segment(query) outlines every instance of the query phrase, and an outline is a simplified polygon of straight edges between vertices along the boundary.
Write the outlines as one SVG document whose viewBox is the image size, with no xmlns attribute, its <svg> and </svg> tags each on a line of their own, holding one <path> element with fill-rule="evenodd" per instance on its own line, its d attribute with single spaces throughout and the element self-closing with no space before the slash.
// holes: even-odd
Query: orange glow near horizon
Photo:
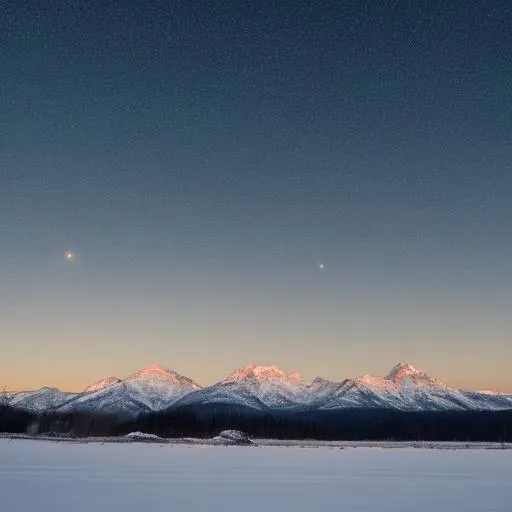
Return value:
<svg viewBox="0 0 512 512">
<path fill-rule="evenodd" d="M 38 389 L 44 386 L 57 388 L 63 391 L 78 392 L 82 391 L 88 386 L 102 379 L 110 377 L 117 377 L 122 379 L 135 372 L 141 367 L 132 367 L 119 372 L 114 371 L 101 373 L 84 370 L 79 372 L 67 371 L 65 376 L 59 377 L 57 373 L 52 375 L 48 372 L 44 374 L 36 371 L 36 375 L 27 374 L 22 376 L 16 372 L 3 371 L 4 381 L 0 383 L 0 390 L 13 391 L 21 391 Z M 512 390 L 505 383 L 494 380 L 494 385 L 482 375 L 474 379 L 459 375 L 447 376 L 426 372 L 433 377 L 437 378 L 447 386 L 468 391 L 480 391 L 512 394 Z M 205 387 L 214 384 L 228 376 L 236 367 L 222 373 L 218 371 L 202 372 L 207 378 L 198 378 L 190 373 L 181 372 L 179 368 L 172 368 L 168 368 L 174 370 Z M 368 372 L 363 372 L 340 375 L 299 373 L 308 384 L 316 377 L 320 377 L 339 382 L 349 378 L 354 378 L 368 375 Z M 371 375 L 379 379 L 388 374 L 391 367 L 377 375 Z M 238 368 L 246 365 L 240 365 Z M 417 368 L 422 371 L 421 367 Z"/>
</svg>

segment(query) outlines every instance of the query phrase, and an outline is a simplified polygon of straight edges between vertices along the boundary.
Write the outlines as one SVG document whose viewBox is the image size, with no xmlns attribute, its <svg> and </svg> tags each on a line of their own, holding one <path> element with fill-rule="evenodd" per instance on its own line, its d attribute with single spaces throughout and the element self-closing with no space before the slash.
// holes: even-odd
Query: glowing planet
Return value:
<svg viewBox="0 0 512 512">
<path fill-rule="evenodd" d="M 66 251 L 65 253 L 65 257 L 66 261 L 74 261 L 76 258 L 76 254 L 72 251 Z"/>
<path fill-rule="evenodd" d="M 319 268 L 322 269 L 324 269 L 324 265 L 322 262 L 320 265 L 319 263 Z"/>
</svg>

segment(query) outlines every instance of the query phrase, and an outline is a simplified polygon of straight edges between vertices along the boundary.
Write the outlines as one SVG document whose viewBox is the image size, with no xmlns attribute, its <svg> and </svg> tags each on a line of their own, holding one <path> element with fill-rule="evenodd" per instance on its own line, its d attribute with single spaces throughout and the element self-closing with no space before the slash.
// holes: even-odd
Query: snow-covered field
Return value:
<svg viewBox="0 0 512 512">
<path fill-rule="evenodd" d="M 484 512 L 512 510 L 512 450 L 447 450 L 408 448 L 382 449 L 378 448 L 286 447 L 279 446 L 239 447 L 133 443 L 69 443 L 0 439 L 0 511 L 5 512 L 65 512 L 200 511 L 226 512 L 235 511 L 345 511 Z"/>
</svg>

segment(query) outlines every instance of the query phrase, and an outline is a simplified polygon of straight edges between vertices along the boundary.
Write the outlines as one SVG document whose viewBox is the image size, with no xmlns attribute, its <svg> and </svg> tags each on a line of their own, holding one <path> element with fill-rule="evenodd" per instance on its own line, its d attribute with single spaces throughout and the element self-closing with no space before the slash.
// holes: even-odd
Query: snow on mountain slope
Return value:
<svg viewBox="0 0 512 512">
<path fill-rule="evenodd" d="M 512 409 L 512 395 L 460 391 L 449 386 L 406 363 L 400 363 L 385 377 L 366 375 L 337 382 L 317 378 L 309 385 L 297 374 L 287 374 L 275 366 L 264 366 L 248 365 L 234 371 L 223 380 L 212 386 L 203 388 L 190 379 L 157 365 L 150 365 L 123 379 L 112 377 L 94 383 L 81 393 L 65 393 L 53 388 L 45 388 L 35 391 L 4 394 L 3 402 L 8 401 L 9 405 L 38 412 L 53 410 L 60 412 L 101 412 L 135 416 L 141 413 L 162 410 L 183 406 L 218 404 L 248 407 L 256 410 L 279 409 L 315 409 L 330 410 L 348 408 L 382 408 L 408 411 L 431 410 L 495 410 Z"/>
<path fill-rule="evenodd" d="M 89 392 L 98 391 L 102 389 L 106 388 L 112 385 L 122 382 L 120 378 L 114 377 L 107 377 L 109 378 L 102 379 L 88 386 L 84 391 L 85 393 Z"/>
<path fill-rule="evenodd" d="M 149 409 L 154 410 L 159 410 L 163 409 L 181 397 L 193 391 L 201 389 L 199 385 L 190 379 L 179 374 L 173 371 L 170 371 L 158 365 L 151 365 L 124 379 L 124 383 L 130 390 L 132 397 L 137 400 L 146 404 Z"/>
<path fill-rule="evenodd" d="M 510 408 L 509 402 L 505 400 L 491 400 L 486 396 L 475 393 L 470 393 L 451 388 L 434 378 L 416 369 L 407 363 L 400 363 L 384 378 L 367 375 L 344 381 L 343 385 L 336 387 L 329 400 L 320 407 L 326 409 L 332 409 L 354 407 L 387 408 L 402 410 L 492 410 Z"/>
<path fill-rule="evenodd" d="M 229 381 L 245 381 L 249 379 L 256 381 L 278 381 L 288 383 L 302 382 L 302 377 L 297 373 L 287 374 L 275 366 L 257 366 L 253 364 L 250 364 L 235 370 L 224 380 Z"/>
<path fill-rule="evenodd" d="M 300 375 L 296 373 L 288 374 L 284 372 L 275 366 L 256 366 L 251 364 L 232 372 L 222 383 L 233 386 L 234 388 L 242 386 L 258 398 L 269 407 L 278 408 L 293 406 L 306 403 L 309 397 L 309 391 L 306 384 Z"/>
<path fill-rule="evenodd" d="M 92 386 L 92 390 L 81 394 L 57 410 L 61 412 L 94 411 L 109 413 L 135 415 L 142 412 L 147 412 L 165 409 L 182 396 L 200 388 L 200 386 L 191 380 L 173 371 L 168 370 L 158 365 L 151 365 L 140 370 L 123 380 L 116 381 L 111 379 L 100 381 Z"/>
<path fill-rule="evenodd" d="M 129 389 L 122 380 L 121 382 L 102 388 L 98 390 L 77 395 L 75 399 L 57 408 L 56 411 L 60 413 L 91 412 L 114 414 L 125 416 L 135 416 L 143 412 L 150 412 L 150 409 L 143 403 L 133 399 Z"/>
<path fill-rule="evenodd" d="M 176 405 L 187 405 L 203 403 L 231 403 L 259 409 L 270 408 L 281 408 L 296 407 L 307 402 L 309 397 L 308 387 L 299 374 L 287 374 L 275 366 L 258 366 L 251 364 L 234 371 L 225 379 L 214 385 L 191 394 L 179 401 Z"/>
<path fill-rule="evenodd" d="M 200 390 L 194 391 L 184 396 L 173 404 L 172 408 L 184 406 L 190 406 L 214 404 L 221 404 L 248 407 L 257 410 L 263 410 L 268 407 L 256 396 L 243 386 L 235 386 L 230 383 L 221 382 L 212 386 L 204 388 Z"/>
<path fill-rule="evenodd" d="M 9 398 L 8 404 L 13 407 L 39 413 L 48 410 L 56 408 L 69 401 L 74 399 L 77 395 L 76 393 L 63 392 L 55 388 L 44 387 L 34 391 L 25 391 L 12 394 Z"/>
<path fill-rule="evenodd" d="M 489 394 L 478 392 L 471 392 L 465 391 L 464 395 L 477 404 L 476 409 L 483 410 L 501 410 L 512 409 L 512 395 L 500 394 Z"/>
<path fill-rule="evenodd" d="M 432 387 L 446 388 L 446 386 L 438 380 L 425 373 L 418 370 L 408 363 L 406 362 L 401 362 L 394 366 L 390 373 L 383 379 L 396 384 L 407 382 L 411 382 L 420 385 Z"/>
</svg>

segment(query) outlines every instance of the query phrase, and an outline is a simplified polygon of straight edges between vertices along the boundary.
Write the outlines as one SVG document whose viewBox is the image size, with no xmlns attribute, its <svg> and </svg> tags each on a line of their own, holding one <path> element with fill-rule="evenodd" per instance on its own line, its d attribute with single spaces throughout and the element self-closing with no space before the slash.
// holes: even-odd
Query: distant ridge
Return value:
<svg viewBox="0 0 512 512">
<path fill-rule="evenodd" d="M 51 411 L 59 413 L 86 412 L 110 413 L 133 417 L 140 414 L 186 407 L 247 407 L 254 410 L 310 410 L 327 411 L 347 409 L 386 409 L 402 411 L 492 411 L 512 409 L 512 396 L 488 391 L 480 392 L 464 391 L 447 386 L 437 379 L 417 369 L 407 362 L 400 362 L 384 377 L 365 375 L 340 381 L 332 381 L 318 377 L 308 384 L 298 373 L 287 373 L 275 366 L 261 366 L 250 364 L 232 371 L 226 378 L 211 386 L 203 387 L 191 379 L 157 364 L 151 364 L 122 379 L 117 377 L 108 377 L 95 382 L 79 393 L 66 393 L 57 389 L 44 387 L 38 390 L 2 394 L 2 401 L 13 407 L 39 413 Z"/>
</svg>

